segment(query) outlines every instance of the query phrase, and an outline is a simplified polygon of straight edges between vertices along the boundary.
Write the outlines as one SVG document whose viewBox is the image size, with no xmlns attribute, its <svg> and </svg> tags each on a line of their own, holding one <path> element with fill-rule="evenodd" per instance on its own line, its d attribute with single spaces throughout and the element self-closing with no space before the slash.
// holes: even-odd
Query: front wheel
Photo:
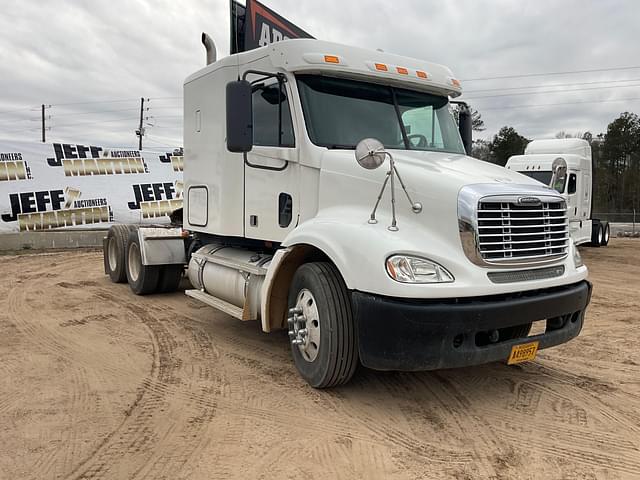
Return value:
<svg viewBox="0 0 640 480">
<path fill-rule="evenodd" d="M 317 262 L 301 265 L 294 275 L 289 291 L 288 301 L 289 311 L 289 335 L 291 339 L 294 363 L 301 376 L 314 388 L 325 388 L 340 385 L 349 381 L 353 375 L 358 363 L 358 346 L 349 293 L 339 272 L 332 264 L 325 262 Z"/>
</svg>

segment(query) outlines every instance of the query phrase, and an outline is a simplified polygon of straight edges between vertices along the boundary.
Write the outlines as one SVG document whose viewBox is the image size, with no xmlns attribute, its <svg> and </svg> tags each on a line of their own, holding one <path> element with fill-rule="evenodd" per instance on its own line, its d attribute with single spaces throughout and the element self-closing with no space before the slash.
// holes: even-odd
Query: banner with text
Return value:
<svg viewBox="0 0 640 480">
<path fill-rule="evenodd" d="M 256 0 L 247 0 L 246 7 L 242 5 L 235 0 L 231 0 L 231 50 L 232 54 L 246 51 L 265 46 L 278 41 L 296 38 L 314 38 L 308 33 Z"/>
<path fill-rule="evenodd" d="M 113 223 L 150 224 L 168 223 L 170 213 L 182 206 L 183 184 L 182 176 L 183 164 L 182 149 L 164 152 L 156 152 L 108 148 L 92 145 L 54 143 L 50 144 L 0 142 L 0 233 L 59 229 L 106 228 Z"/>
</svg>

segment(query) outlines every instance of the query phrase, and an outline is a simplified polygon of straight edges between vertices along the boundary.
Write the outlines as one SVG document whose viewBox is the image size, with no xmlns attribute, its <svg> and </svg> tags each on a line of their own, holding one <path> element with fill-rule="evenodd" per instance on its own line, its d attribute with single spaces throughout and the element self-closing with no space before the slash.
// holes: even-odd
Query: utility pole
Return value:
<svg viewBox="0 0 640 480">
<path fill-rule="evenodd" d="M 141 98 L 140 113 L 139 126 L 137 131 L 136 132 L 139 138 L 139 150 L 142 150 L 142 140 L 144 133 L 143 121 L 144 111 L 144 104 L 145 100 L 142 96 Z"/>
<path fill-rule="evenodd" d="M 45 121 L 45 104 L 41 104 L 41 113 L 42 133 L 42 143 L 46 143 L 46 137 L 45 132 L 46 128 Z"/>
</svg>

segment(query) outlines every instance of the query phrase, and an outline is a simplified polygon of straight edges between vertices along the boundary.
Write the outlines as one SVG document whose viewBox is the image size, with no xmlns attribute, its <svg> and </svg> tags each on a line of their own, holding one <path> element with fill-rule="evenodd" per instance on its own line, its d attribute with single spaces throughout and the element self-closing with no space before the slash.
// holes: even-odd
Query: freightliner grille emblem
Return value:
<svg viewBox="0 0 640 480">
<path fill-rule="evenodd" d="M 517 201 L 518 205 L 539 205 L 542 203 L 540 199 L 535 197 L 519 197 Z"/>
</svg>

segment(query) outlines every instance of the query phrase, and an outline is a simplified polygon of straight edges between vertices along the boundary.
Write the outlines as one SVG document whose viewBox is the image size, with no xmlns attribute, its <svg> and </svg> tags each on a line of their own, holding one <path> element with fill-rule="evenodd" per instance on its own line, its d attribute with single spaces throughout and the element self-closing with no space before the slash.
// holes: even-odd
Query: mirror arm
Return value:
<svg viewBox="0 0 640 480">
<path fill-rule="evenodd" d="M 287 81 L 286 77 L 283 73 L 279 72 L 275 73 L 256 70 L 248 70 L 243 73 L 242 80 L 246 80 L 249 75 L 258 75 L 261 77 L 251 82 L 252 84 L 256 82 L 266 80 L 270 78 L 277 78 L 279 82 L 285 82 Z"/>
</svg>

